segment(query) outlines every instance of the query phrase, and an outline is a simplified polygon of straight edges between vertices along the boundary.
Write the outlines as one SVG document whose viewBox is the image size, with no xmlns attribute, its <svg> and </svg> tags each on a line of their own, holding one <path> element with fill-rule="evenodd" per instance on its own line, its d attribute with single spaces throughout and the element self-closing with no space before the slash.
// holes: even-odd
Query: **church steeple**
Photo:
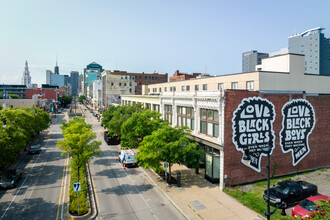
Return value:
<svg viewBox="0 0 330 220">
<path fill-rule="evenodd" d="M 26 60 L 25 67 L 23 73 L 23 75 L 21 83 L 22 85 L 26 85 L 26 86 L 30 84 L 31 84 L 31 78 L 30 73 L 28 67 L 28 63 Z"/>
</svg>

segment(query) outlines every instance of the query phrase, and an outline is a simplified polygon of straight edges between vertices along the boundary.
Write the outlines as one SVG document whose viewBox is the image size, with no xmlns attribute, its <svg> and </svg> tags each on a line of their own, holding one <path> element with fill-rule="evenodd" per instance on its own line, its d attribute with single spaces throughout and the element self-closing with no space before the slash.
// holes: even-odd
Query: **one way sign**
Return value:
<svg viewBox="0 0 330 220">
<path fill-rule="evenodd" d="M 78 192 L 81 191 L 81 186 L 80 182 L 77 182 L 73 183 L 73 186 L 74 192 Z"/>
</svg>

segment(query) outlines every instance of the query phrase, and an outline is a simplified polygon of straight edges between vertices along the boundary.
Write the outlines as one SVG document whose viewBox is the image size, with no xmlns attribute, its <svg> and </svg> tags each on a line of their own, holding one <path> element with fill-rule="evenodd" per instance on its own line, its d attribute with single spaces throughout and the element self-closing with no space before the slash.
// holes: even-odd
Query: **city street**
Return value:
<svg viewBox="0 0 330 220">
<path fill-rule="evenodd" d="M 63 193 L 62 186 L 62 181 L 64 174 L 64 168 L 67 161 L 64 156 L 61 156 L 61 151 L 56 146 L 56 141 L 63 137 L 59 123 L 64 119 L 64 115 L 58 114 L 56 118 L 53 118 L 53 123 L 47 131 L 43 131 L 39 143 L 41 147 L 41 151 L 39 154 L 31 155 L 27 154 L 16 168 L 23 169 L 23 177 L 16 188 L 0 191 L 0 220 L 25 219 L 58 219 L 61 210 L 60 199 L 61 193 Z"/>
<path fill-rule="evenodd" d="M 90 164 L 91 172 L 93 177 L 98 205 L 98 214 L 97 219 L 181 219 L 185 219 L 185 217 L 180 213 L 151 181 L 139 167 L 135 168 L 127 168 L 124 170 L 121 164 L 116 159 L 119 152 L 119 145 L 115 146 L 110 145 L 108 146 L 103 139 L 102 128 L 96 118 L 90 112 L 85 111 L 87 123 L 93 124 L 94 131 L 98 134 L 98 140 L 102 140 L 101 153 L 100 155 L 94 157 Z"/>
</svg>

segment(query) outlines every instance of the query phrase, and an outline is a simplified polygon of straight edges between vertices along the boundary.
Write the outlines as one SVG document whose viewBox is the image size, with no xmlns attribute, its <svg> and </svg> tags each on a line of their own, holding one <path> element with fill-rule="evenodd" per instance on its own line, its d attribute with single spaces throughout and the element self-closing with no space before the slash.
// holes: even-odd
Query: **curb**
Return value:
<svg viewBox="0 0 330 220">
<path fill-rule="evenodd" d="M 159 187 L 157 183 L 155 183 L 151 177 L 147 174 L 143 168 L 139 167 L 152 182 L 166 197 L 183 216 L 187 219 L 189 219 L 189 218 L 181 209 L 163 190 Z M 156 173 L 151 169 L 148 170 L 150 170 L 160 178 L 161 178 L 162 181 L 167 184 L 168 187 L 168 183 L 167 183 Z"/>
<path fill-rule="evenodd" d="M 85 215 L 79 216 L 74 216 L 69 213 L 69 209 L 67 208 L 67 214 L 66 212 L 67 218 L 68 219 L 72 220 L 77 219 L 93 219 L 97 216 L 98 212 L 96 206 L 94 190 L 94 185 L 93 187 L 90 171 L 89 164 L 87 164 L 87 168 L 88 182 L 87 181 L 88 188 L 89 202 L 90 206 L 89 210 Z M 68 203 L 66 203 L 66 205 L 68 208 Z"/>
</svg>

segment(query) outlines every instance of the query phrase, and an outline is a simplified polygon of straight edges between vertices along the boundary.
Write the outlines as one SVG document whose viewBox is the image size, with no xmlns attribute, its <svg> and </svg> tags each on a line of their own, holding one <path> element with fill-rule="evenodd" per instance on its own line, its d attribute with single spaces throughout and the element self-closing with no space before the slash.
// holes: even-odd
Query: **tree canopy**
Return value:
<svg viewBox="0 0 330 220">
<path fill-rule="evenodd" d="M 198 150 L 198 144 L 190 140 L 186 137 L 191 132 L 185 128 L 172 127 L 168 125 L 162 127 L 154 132 L 150 135 L 145 137 L 141 143 L 141 147 L 139 148 L 139 152 L 136 157 L 138 164 L 146 168 L 152 167 L 157 168 L 161 166 L 161 162 L 169 162 L 169 167 L 170 179 L 171 177 L 171 167 L 174 163 L 183 164 L 188 164 L 193 166 L 197 168 L 199 165 L 198 160 L 202 154 L 202 150 Z"/>
<path fill-rule="evenodd" d="M 2 122 L 0 129 L 0 167 L 6 166 L 8 164 L 15 161 L 15 153 L 23 150 L 30 141 L 32 141 L 36 134 L 48 128 L 50 120 L 49 115 L 41 109 L 35 108 L 8 108 L 0 110 L 0 117 L 6 121 L 6 125 Z"/>
<path fill-rule="evenodd" d="M 72 96 L 61 96 L 60 98 L 59 96 L 59 101 L 61 106 L 64 107 L 65 107 L 72 102 L 73 98 Z"/>
<path fill-rule="evenodd" d="M 134 113 L 127 121 L 122 124 L 121 129 L 121 146 L 124 147 L 134 148 L 138 148 L 140 143 L 143 139 L 144 137 L 152 134 L 152 132 L 160 128 L 165 124 L 168 122 L 164 122 L 161 118 L 161 114 L 157 112 L 146 109 L 142 110 L 144 111 Z"/>
<path fill-rule="evenodd" d="M 108 136 L 113 137 L 117 137 L 121 138 L 121 128 L 124 122 L 130 118 L 133 114 L 133 113 L 137 112 L 142 111 L 142 109 L 141 104 L 135 104 L 131 105 L 124 105 L 116 107 L 112 114 L 111 120 L 108 123 L 104 122 L 104 126 L 108 129 Z"/>
<path fill-rule="evenodd" d="M 78 97 L 78 101 L 81 103 L 83 103 L 83 101 L 87 98 L 83 95 L 82 95 Z"/>
</svg>

